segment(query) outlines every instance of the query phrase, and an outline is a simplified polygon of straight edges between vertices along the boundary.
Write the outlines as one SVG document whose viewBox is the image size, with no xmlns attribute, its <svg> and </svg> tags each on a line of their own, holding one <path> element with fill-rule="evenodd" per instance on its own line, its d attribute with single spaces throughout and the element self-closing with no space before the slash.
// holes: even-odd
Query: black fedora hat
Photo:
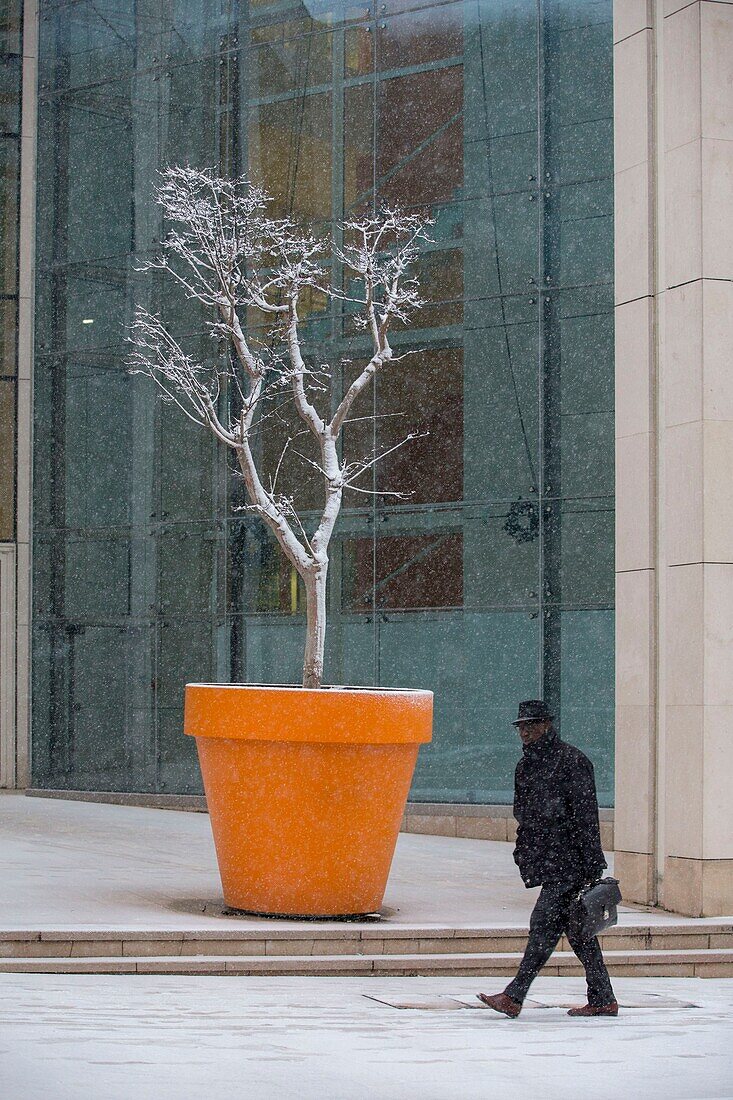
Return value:
<svg viewBox="0 0 733 1100">
<path fill-rule="evenodd" d="M 512 724 L 516 726 L 522 723 L 538 721 L 551 720 L 554 718 L 544 701 L 540 700 L 527 700 L 519 703 L 518 718 Z"/>
</svg>

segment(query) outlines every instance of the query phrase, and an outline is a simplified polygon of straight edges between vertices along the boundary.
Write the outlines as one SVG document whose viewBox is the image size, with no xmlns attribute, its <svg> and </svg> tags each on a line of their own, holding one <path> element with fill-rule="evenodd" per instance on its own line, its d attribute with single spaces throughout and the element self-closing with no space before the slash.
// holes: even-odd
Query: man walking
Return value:
<svg viewBox="0 0 733 1100">
<path fill-rule="evenodd" d="M 553 717 L 543 701 L 531 700 L 520 703 L 518 717 L 514 723 L 522 742 L 523 755 L 515 772 L 514 816 L 519 823 L 514 858 L 526 887 L 543 886 L 531 916 L 528 943 L 516 977 L 500 995 L 478 994 L 480 1000 L 491 1008 L 512 1018 L 518 1016 L 531 984 L 550 957 L 564 932 L 586 972 L 588 1004 L 569 1011 L 569 1016 L 617 1016 L 618 1008 L 597 937 L 582 941 L 567 925 L 572 902 L 582 885 L 596 881 L 607 866 L 601 846 L 594 772 L 590 760 L 576 748 L 561 741 L 553 726 Z"/>
</svg>

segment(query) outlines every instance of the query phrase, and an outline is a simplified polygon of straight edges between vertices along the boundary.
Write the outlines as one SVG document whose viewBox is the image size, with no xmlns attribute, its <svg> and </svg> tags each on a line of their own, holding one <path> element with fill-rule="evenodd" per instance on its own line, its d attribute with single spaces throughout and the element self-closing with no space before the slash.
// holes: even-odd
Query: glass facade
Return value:
<svg viewBox="0 0 733 1100">
<path fill-rule="evenodd" d="M 420 255 L 419 274 L 428 305 L 392 345 L 426 349 L 379 378 L 362 414 L 401 410 L 407 415 L 353 424 L 349 443 L 388 446 L 410 426 L 431 433 L 377 468 L 375 485 L 410 491 L 409 504 L 368 497 L 347 501 L 333 545 L 327 663 L 329 682 L 431 687 L 436 693 L 435 739 L 421 755 L 411 797 L 425 801 L 507 802 L 518 746 L 510 725 L 519 698 L 545 695 L 565 735 L 593 757 L 602 802 L 610 804 L 613 785 L 613 253 L 611 0 L 470 0 L 433 5 L 404 0 L 373 4 L 249 0 L 108 0 L 103 9 L 86 0 L 42 0 L 41 15 L 34 502 L 34 783 L 42 787 L 199 792 L 194 745 L 182 735 L 182 685 L 188 680 L 298 682 L 304 637 L 302 593 L 260 522 L 239 512 L 243 490 L 227 456 L 207 434 L 159 405 L 148 380 L 124 372 L 126 330 L 135 302 L 163 311 L 185 337 L 196 329 L 189 307 L 138 265 L 164 231 L 151 194 L 157 168 L 183 162 L 245 174 L 274 194 L 277 211 L 307 218 L 319 228 L 385 200 L 432 214 L 434 242 Z M 322 361 L 359 360 L 368 350 L 346 311 L 313 298 L 308 310 L 307 351 Z"/>
<path fill-rule="evenodd" d="M 12 541 L 15 537 L 15 466 L 18 293 L 18 225 L 19 221 L 22 5 L 21 0 L 10 0 L 3 4 L 0 13 L 0 541 Z"/>
</svg>

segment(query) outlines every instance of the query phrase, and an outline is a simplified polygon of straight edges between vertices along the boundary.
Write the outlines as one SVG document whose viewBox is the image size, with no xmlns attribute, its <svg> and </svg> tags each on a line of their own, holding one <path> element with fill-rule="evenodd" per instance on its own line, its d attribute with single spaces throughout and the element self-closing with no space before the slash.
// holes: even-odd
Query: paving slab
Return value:
<svg viewBox="0 0 733 1100">
<path fill-rule="evenodd" d="M 401 997 L 377 996 L 364 993 L 365 997 L 399 1010 L 430 1011 L 453 1011 L 461 1009 L 492 1011 L 489 1006 L 479 1000 L 476 994 L 465 994 Z M 619 1003 L 620 1009 L 687 1009 L 702 1007 L 691 1001 L 659 994 L 648 994 L 639 996 L 625 995 Z M 522 1013 L 536 1009 L 573 1008 L 578 1001 L 562 1001 L 557 997 L 546 995 L 542 997 L 536 995 L 526 999 L 523 1004 Z"/>
<path fill-rule="evenodd" d="M 401 833 L 384 901 L 383 918 L 379 923 L 289 921 L 227 915 L 224 911 L 208 815 L 178 811 L 27 797 L 16 793 L 0 794 L 0 873 L 3 885 L 3 904 L 0 910 L 0 936 L 20 928 L 25 936 L 63 939 L 67 931 L 99 941 L 125 929 L 133 939 L 220 934 L 233 931 L 259 936 L 264 929 L 308 941 L 335 930 L 343 937 L 384 938 L 385 929 L 404 929 L 407 937 L 424 930 L 430 938 L 459 929 L 480 933 L 487 929 L 524 930 L 538 890 L 524 890 L 512 859 L 511 843 Z M 722 919 L 692 920 L 654 910 L 625 907 L 620 912 L 620 925 L 657 929 L 720 928 Z"/>
</svg>

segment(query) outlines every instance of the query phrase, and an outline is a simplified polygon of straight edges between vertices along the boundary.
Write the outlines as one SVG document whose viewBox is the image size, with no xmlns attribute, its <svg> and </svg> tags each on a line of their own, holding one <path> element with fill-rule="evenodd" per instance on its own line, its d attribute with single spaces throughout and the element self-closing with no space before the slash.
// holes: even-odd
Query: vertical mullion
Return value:
<svg viewBox="0 0 733 1100">
<path fill-rule="evenodd" d="M 333 243 L 340 248 L 343 242 L 341 223 L 344 213 L 344 130 L 345 108 L 344 95 L 345 34 L 343 20 L 334 25 L 331 38 L 332 46 L 332 168 L 331 231 Z M 332 666 L 339 682 L 344 682 L 343 659 L 342 575 L 343 545 L 341 541 L 336 543 L 336 552 L 332 554 L 329 576 L 329 600 Z M 343 317 L 342 303 L 336 298 L 331 298 L 330 354 L 332 365 L 331 391 L 332 413 L 344 392 L 341 364 L 342 332 Z M 340 265 L 332 250 L 331 265 L 332 285 L 339 286 L 341 277 Z"/>
<path fill-rule="evenodd" d="M 376 493 L 377 485 L 377 471 L 375 462 L 372 468 L 371 486 L 372 490 L 372 572 L 373 652 L 374 683 L 379 686 L 381 680 L 380 637 L 379 613 L 377 603 L 377 529 L 378 505 Z M 372 34 L 372 55 L 373 77 L 372 112 L 372 210 L 376 213 L 377 205 L 378 155 L 379 142 L 378 123 L 378 54 L 377 45 L 378 33 L 376 0 L 371 1 Z M 377 414 L 378 410 L 377 393 L 377 373 L 372 381 L 372 436 L 373 454 L 377 454 Z"/>
<path fill-rule="evenodd" d="M 537 46 L 536 59 L 537 75 L 536 98 L 537 140 L 537 161 L 536 174 L 538 223 L 537 246 L 538 321 L 537 342 L 538 406 L 538 463 L 537 502 L 539 523 L 538 560 L 538 616 L 539 626 L 538 649 L 538 681 L 540 698 L 544 698 L 545 686 L 545 638 L 546 634 L 544 576 L 545 550 L 545 436 L 544 413 L 545 391 L 544 368 L 545 311 L 546 305 L 544 259 L 544 224 L 542 194 L 545 158 L 544 95 L 544 52 L 542 0 L 536 0 L 536 38 Z"/>
<path fill-rule="evenodd" d="M 234 682 L 247 680 L 247 636 L 245 562 L 252 544 L 252 527 L 244 520 L 231 520 L 232 496 L 237 484 L 229 475 L 227 462 L 224 524 L 225 618 L 232 616 L 227 634 L 229 641 L 229 676 Z M 250 177 L 249 164 L 249 130 L 251 87 L 251 21 L 249 0 L 235 0 L 236 30 L 236 69 L 234 79 L 236 83 L 236 103 L 230 112 L 233 168 L 235 174 Z M 232 401 L 229 392 L 226 399 Z"/>
<path fill-rule="evenodd" d="M 65 616 L 65 558 L 66 450 L 65 443 L 66 381 L 67 359 L 65 344 L 66 328 L 68 212 L 69 95 L 62 92 L 68 91 L 69 69 L 67 44 L 68 30 L 60 13 L 56 13 L 53 32 L 57 58 L 63 58 L 55 68 L 53 91 L 54 174 L 52 186 L 52 277 L 51 365 L 52 415 L 50 430 L 53 439 L 51 472 L 50 513 L 52 532 L 50 562 L 51 642 L 49 717 L 49 760 L 58 762 L 58 770 L 53 779 L 70 775 L 72 752 L 67 721 L 70 712 L 67 708 L 69 689 L 67 674 L 68 637 Z"/>
<path fill-rule="evenodd" d="M 215 661 L 214 678 L 219 681 L 231 678 L 231 636 L 227 630 L 227 599 L 229 570 L 228 549 L 228 485 L 229 453 L 212 438 L 212 532 L 214 539 L 212 550 L 213 569 L 209 613 L 210 632 L 214 642 Z M 227 0 L 225 16 L 226 22 L 220 41 L 218 100 L 216 107 L 219 116 L 220 146 L 224 150 L 225 162 L 221 167 L 223 175 L 235 177 L 241 174 L 239 140 L 241 45 L 239 35 L 239 0 Z M 228 380 L 220 395 L 220 412 L 227 412 L 230 401 L 230 390 Z M 222 354 L 228 358 L 231 350 L 227 347 Z"/>
<path fill-rule="evenodd" d="M 541 493 L 540 523 L 542 560 L 541 565 L 542 695 L 555 715 L 561 720 L 561 562 L 562 516 L 560 474 L 560 356 L 558 318 L 559 264 L 559 245 L 553 207 L 557 192 L 553 178 L 553 159 L 554 133 L 550 105 L 554 71 L 546 65 L 547 49 L 546 23 L 551 14 L 551 0 L 539 0 L 539 50 L 540 54 L 539 113 L 541 132 L 538 184 L 538 206 L 540 218 L 540 299 L 542 303 L 540 345 L 540 376 L 541 397 L 540 422 L 542 435 L 540 452 L 541 474 L 539 489 Z"/>
</svg>

